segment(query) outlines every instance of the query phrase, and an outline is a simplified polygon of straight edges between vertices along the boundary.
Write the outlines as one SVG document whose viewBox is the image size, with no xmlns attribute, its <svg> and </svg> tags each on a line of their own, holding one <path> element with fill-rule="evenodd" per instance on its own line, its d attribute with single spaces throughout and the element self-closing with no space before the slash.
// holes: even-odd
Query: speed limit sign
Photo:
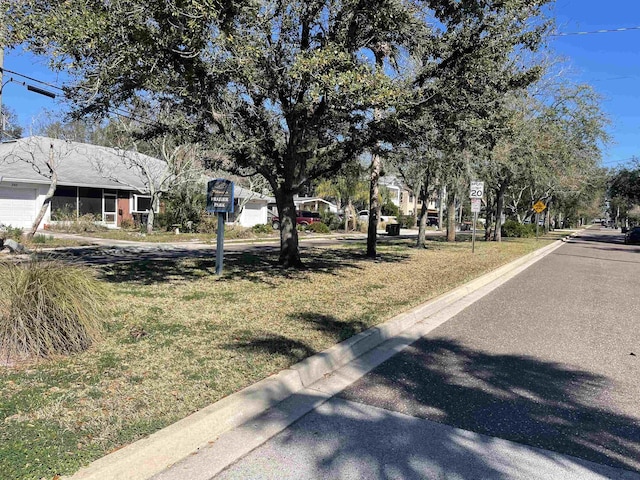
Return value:
<svg viewBox="0 0 640 480">
<path fill-rule="evenodd" d="M 484 195 L 484 182 L 480 181 L 471 181 L 470 184 L 470 198 L 472 199 L 477 198 L 481 199 Z"/>
</svg>

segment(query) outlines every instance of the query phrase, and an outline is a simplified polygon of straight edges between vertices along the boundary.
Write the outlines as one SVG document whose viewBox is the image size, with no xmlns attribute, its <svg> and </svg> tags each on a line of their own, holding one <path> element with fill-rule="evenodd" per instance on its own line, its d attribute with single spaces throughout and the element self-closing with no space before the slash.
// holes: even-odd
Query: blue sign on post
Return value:
<svg viewBox="0 0 640 480">
<path fill-rule="evenodd" d="M 207 187 L 207 204 L 206 209 L 208 213 L 233 213 L 234 209 L 234 184 L 231 180 L 220 179 L 214 179 L 209 181 Z"/>
<path fill-rule="evenodd" d="M 208 182 L 207 189 L 207 203 L 206 210 L 210 213 L 218 213 L 218 219 L 216 257 L 216 275 L 221 275 L 223 267 L 224 226 L 225 218 L 225 213 L 233 213 L 234 209 L 234 182 L 224 179 L 215 179 Z"/>
</svg>

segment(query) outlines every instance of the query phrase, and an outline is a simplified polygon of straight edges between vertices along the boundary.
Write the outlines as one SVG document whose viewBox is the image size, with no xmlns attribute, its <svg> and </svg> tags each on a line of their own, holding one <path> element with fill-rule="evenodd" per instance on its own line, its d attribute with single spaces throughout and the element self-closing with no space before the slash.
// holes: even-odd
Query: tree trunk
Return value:
<svg viewBox="0 0 640 480">
<path fill-rule="evenodd" d="M 57 188 L 57 174 L 54 169 L 51 176 L 51 183 L 47 192 L 44 199 L 43 204 L 36 218 L 33 223 L 30 231 L 28 232 L 27 236 L 28 240 L 33 238 L 44 217 Z"/>
<path fill-rule="evenodd" d="M 370 203 L 368 223 L 367 248 L 366 257 L 375 258 L 377 254 L 376 248 L 377 246 L 377 230 L 380 213 L 379 193 L 378 182 L 382 166 L 382 160 L 379 155 L 375 154 L 372 157 L 370 184 Z"/>
<path fill-rule="evenodd" d="M 492 236 L 493 214 L 494 210 L 493 205 L 492 198 L 488 190 L 487 193 L 487 200 L 485 214 L 485 228 L 484 241 L 490 241 Z"/>
<path fill-rule="evenodd" d="M 280 224 L 280 247 L 279 264 L 286 268 L 301 268 L 303 265 L 300 256 L 298 241 L 298 235 L 296 219 L 297 218 L 295 205 L 293 199 L 294 195 L 292 191 L 282 188 L 276 192 L 276 199 Z"/>
<path fill-rule="evenodd" d="M 439 203 L 438 208 L 439 206 L 438 221 L 438 230 L 442 230 L 443 226 L 444 216 L 444 208 L 446 191 L 446 187 L 442 184 L 439 190 Z"/>
<path fill-rule="evenodd" d="M 424 245 L 426 236 L 426 227 L 428 212 L 428 180 L 425 180 L 420 190 L 419 198 L 422 204 L 421 209 L 419 227 L 419 231 L 418 238 L 416 246 L 419 247 Z"/>
<path fill-rule="evenodd" d="M 496 225 L 493 238 L 494 241 L 501 242 L 501 237 L 502 217 L 504 206 L 504 200 L 505 194 L 507 187 L 507 182 L 502 182 L 499 187 L 496 191 Z"/>
<path fill-rule="evenodd" d="M 155 217 L 154 204 L 152 200 L 151 205 L 151 207 L 148 212 L 147 218 L 146 229 L 147 234 L 151 234 L 153 233 L 153 229 Z"/>
<path fill-rule="evenodd" d="M 159 209 L 160 201 L 160 194 L 155 191 L 157 190 L 153 189 L 150 193 L 151 197 L 150 208 L 148 212 L 146 224 L 146 230 L 147 234 L 152 234 L 154 226 L 155 218 L 155 208 Z"/>
<path fill-rule="evenodd" d="M 447 242 L 455 242 L 456 238 L 456 228 L 455 230 L 456 221 L 455 194 L 453 188 L 450 188 L 447 194 Z"/>
<path fill-rule="evenodd" d="M 33 223 L 30 231 L 28 232 L 27 237 L 29 239 L 33 238 L 44 217 L 57 188 L 57 169 L 54 163 L 54 156 L 53 143 L 51 143 L 49 153 L 48 162 L 47 166 L 51 175 L 50 177 L 51 183 L 45 197 L 41 208 Z"/>
<path fill-rule="evenodd" d="M 547 207 L 545 213 L 545 225 L 547 232 L 551 232 L 551 207 L 552 201 L 550 198 L 547 203 Z"/>
</svg>

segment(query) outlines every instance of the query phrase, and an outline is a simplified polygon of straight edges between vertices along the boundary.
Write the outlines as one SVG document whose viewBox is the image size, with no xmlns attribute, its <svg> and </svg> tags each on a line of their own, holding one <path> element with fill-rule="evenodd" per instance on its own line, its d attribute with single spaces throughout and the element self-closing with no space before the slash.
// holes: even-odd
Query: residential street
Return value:
<svg viewBox="0 0 640 480">
<path fill-rule="evenodd" d="M 217 478 L 316 478 L 541 479 L 640 478 L 640 451 L 640 330 L 638 326 L 640 307 L 640 247 L 623 245 L 620 232 L 594 228 L 567 243 L 386 362 L 221 473 Z"/>
</svg>

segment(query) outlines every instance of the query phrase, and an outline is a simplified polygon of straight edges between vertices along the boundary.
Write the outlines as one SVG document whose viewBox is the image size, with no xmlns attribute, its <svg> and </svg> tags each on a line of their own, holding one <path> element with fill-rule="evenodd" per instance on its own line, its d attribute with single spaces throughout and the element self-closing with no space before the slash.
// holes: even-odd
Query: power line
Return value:
<svg viewBox="0 0 640 480">
<path fill-rule="evenodd" d="M 49 83 L 20 73 L 4 68 L 0 67 L 0 70 L 4 72 L 19 76 L 26 79 L 45 85 L 49 87 L 57 89 L 61 91 L 64 91 L 64 89 L 54 84 Z"/>
<path fill-rule="evenodd" d="M 155 122 L 135 116 L 129 112 L 119 107 L 115 107 L 110 110 L 110 113 L 113 113 L 121 117 L 136 121 L 146 125 L 154 127 L 159 125 L 159 123 Z M 39 79 L 4 68 L 0 67 L 2 71 L 45 85 L 51 88 L 54 88 L 64 93 L 62 95 L 66 97 L 66 94 L 64 88 L 48 82 L 43 81 Z"/>
<path fill-rule="evenodd" d="M 549 35 L 552 37 L 574 36 L 576 35 L 586 35 L 606 33 L 622 32 L 627 31 L 640 30 L 640 26 L 635 26 L 631 27 L 624 27 L 613 29 L 604 29 L 589 31 L 567 32 L 561 32 Z"/>
</svg>

